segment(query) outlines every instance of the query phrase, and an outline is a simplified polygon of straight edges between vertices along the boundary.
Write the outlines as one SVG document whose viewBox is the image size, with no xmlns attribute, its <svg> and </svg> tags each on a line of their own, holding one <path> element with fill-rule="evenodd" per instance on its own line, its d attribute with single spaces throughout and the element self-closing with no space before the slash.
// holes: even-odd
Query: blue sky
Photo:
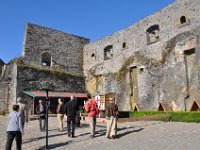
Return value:
<svg viewBox="0 0 200 150">
<path fill-rule="evenodd" d="M 125 28 L 145 17 L 174 2 L 176 0 L 0 0 L 0 21 L 1 19 L 0 28 L 0 57 L 6 64 L 10 59 L 21 56 L 22 52 L 23 44 L 24 28 L 27 23 L 31 23 L 40 25 L 44 26 L 65 32 L 77 35 L 88 38 L 92 41 L 96 40 Z"/>
</svg>

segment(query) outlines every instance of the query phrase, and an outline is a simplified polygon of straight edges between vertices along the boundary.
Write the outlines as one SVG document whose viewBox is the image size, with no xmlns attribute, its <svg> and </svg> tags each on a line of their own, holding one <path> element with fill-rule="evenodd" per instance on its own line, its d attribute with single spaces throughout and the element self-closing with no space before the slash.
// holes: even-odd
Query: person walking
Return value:
<svg viewBox="0 0 200 150">
<path fill-rule="evenodd" d="M 88 97 L 88 101 L 86 102 L 84 106 L 85 110 L 88 114 L 88 116 L 90 119 L 90 136 L 92 139 L 95 135 L 96 120 L 96 116 L 99 114 L 99 110 L 97 105 L 94 99 L 92 99 L 90 94 L 88 94 L 87 97 Z"/>
<path fill-rule="evenodd" d="M 39 103 L 36 108 L 36 112 L 38 115 L 39 119 L 39 123 L 40 131 L 45 131 L 45 130 L 46 126 L 45 128 L 46 124 L 46 114 L 45 116 L 46 112 L 46 106 L 44 105 L 42 100 L 39 100 Z"/>
<path fill-rule="evenodd" d="M 115 102 L 115 98 L 110 97 L 110 103 L 107 105 L 105 113 L 107 120 L 107 124 L 106 137 L 110 139 L 114 139 L 116 137 L 117 131 L 117 121 L 119 113 L 118 111 L 118 107 L 116 103 Z"/>
<path fill-rule="evenodd" d="M 71 95 L 70 99 L 71 99 L 70 101 L 66 103 L 65 112 L 65 113 L 67 117 L 67 123 L 68 133 L 68 137 L 72 137 L 72 138 L 76 136 L 74 136 L 75 132 L 75 122 L 76 112 L 78 109 L 77 103 L 75 99 L 75 96 L 73 95 Z"/>
<path fill-rule="evenodd" d="M 25 121 L 27 124 L 28 120 L 28 116 L 26 108 L 26 105 L 22 103 L 22 98 L 20 97 L 17 98 L 17 103 L 19 106 L 19 112 L 21 115 L 22 123 L 22 127 L 24 130 Z"/>
<path fill-rule="evenodd" d="M 22 121 L 21 114 L 17 111 L 19 111 L 19 105 L 15 104 L 12 106 L 12 110 L 14 110 L 9 114 L 7 130 L 7 135 L 6 150 L 11 150 L 13 141 L 15 138 L 16 142 L 16 148 L 17 150 L 21 150 L 22 148 L 22 136 L 24 133 L 22 126 L 22 122 L 21 119 Z"/>
<path fill-rule="evenodd" d="M 59 98 L 58 101 L 57 112 L 58 124 L 58 128 L 61 133 L 63 130 L 63 125 L 64 111 L 64 105 L 62 99 Z"/>
</svg>

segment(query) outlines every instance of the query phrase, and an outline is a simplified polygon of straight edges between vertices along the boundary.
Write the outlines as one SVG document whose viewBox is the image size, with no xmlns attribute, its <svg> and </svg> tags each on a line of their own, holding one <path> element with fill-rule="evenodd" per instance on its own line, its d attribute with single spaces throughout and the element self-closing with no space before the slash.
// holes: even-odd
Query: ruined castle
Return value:
<svg viewBox="0 0 200 150">
<path fill-rule="evenodd" d="M 120 31 L 94 42 L 89 42 L 88 39 L 32 24 L 27 24 L 25 31 L 23 53 L 22 57 L 11 61 L 7 64 L 0 61 L 1 70 L 0 85 L 0 109 L 9 108 L 9 104 L 25 91 L 39 89 L 43 81 L 48 81 L 53 85 L 55 91 L 88 92 L 94 95 L 99 95 L 102 101 L 106 102 L 106 94 L 111 93 L 116 97 L 116 102 L 121 110 L 158 110 L 162 102 L 174 111 L 189 111 L 193 102 L 200 97 L 200 41 L 199 37 L 200 33 L 200 0 L 176 0 L 175 2 L 132 25 Z"/>
</svg>

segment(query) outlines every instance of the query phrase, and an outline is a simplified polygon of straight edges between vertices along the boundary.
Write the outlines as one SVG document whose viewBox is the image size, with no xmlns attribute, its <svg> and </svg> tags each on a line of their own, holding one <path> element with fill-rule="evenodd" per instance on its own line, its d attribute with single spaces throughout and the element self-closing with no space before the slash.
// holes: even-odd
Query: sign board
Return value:
<svg viewBox="0 0 200 150">
<path fill-rule="evenodd" d="M 95 95 L 95 100 L 98 106 L 99 110 L 104 110 L 105 108 L 105 103 L 103 97 L 102 97 L 98 95 L 96 97 Z"/>
</svg>

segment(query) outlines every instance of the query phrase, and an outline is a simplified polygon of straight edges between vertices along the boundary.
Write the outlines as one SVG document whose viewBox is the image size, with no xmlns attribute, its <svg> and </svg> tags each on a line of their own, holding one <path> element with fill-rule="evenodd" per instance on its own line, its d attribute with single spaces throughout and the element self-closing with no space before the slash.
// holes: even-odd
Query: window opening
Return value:
<svg viewBox="0 0 200 150">
<path fill-rule="evenodd" d="M 146 30 L 147 40 L 147 44 L 150 44 L 158 41 L 159 39 L 159 26 L 158 25 L 154 25 L 150 27 Z"/>
<path fill-rule="evenodd" d="M 51 56 L 48 52 L 44 52 L 42 55 L 42 61 L 41 62 L 42 66 L 51 66 Z"/>
<path fill-rule="evenodd" d="M 112 52 L 113 46 L 111 45 L 109 45 L 105 47 L 104 50 L 104 60 L 107 60 L 113 57 L 113 53 Z"/>
<path fill-rule="evenodd" d="M 186 17 L 185 16 L 181 16 L 180 20 L 180 24 L 182 24 L 186 23 Z"/>
<path fill-rule="evenodd" d="M 122 47 L 122 48 L 126 48 L 126 42 L 123 42 Z"/>
</svg>

